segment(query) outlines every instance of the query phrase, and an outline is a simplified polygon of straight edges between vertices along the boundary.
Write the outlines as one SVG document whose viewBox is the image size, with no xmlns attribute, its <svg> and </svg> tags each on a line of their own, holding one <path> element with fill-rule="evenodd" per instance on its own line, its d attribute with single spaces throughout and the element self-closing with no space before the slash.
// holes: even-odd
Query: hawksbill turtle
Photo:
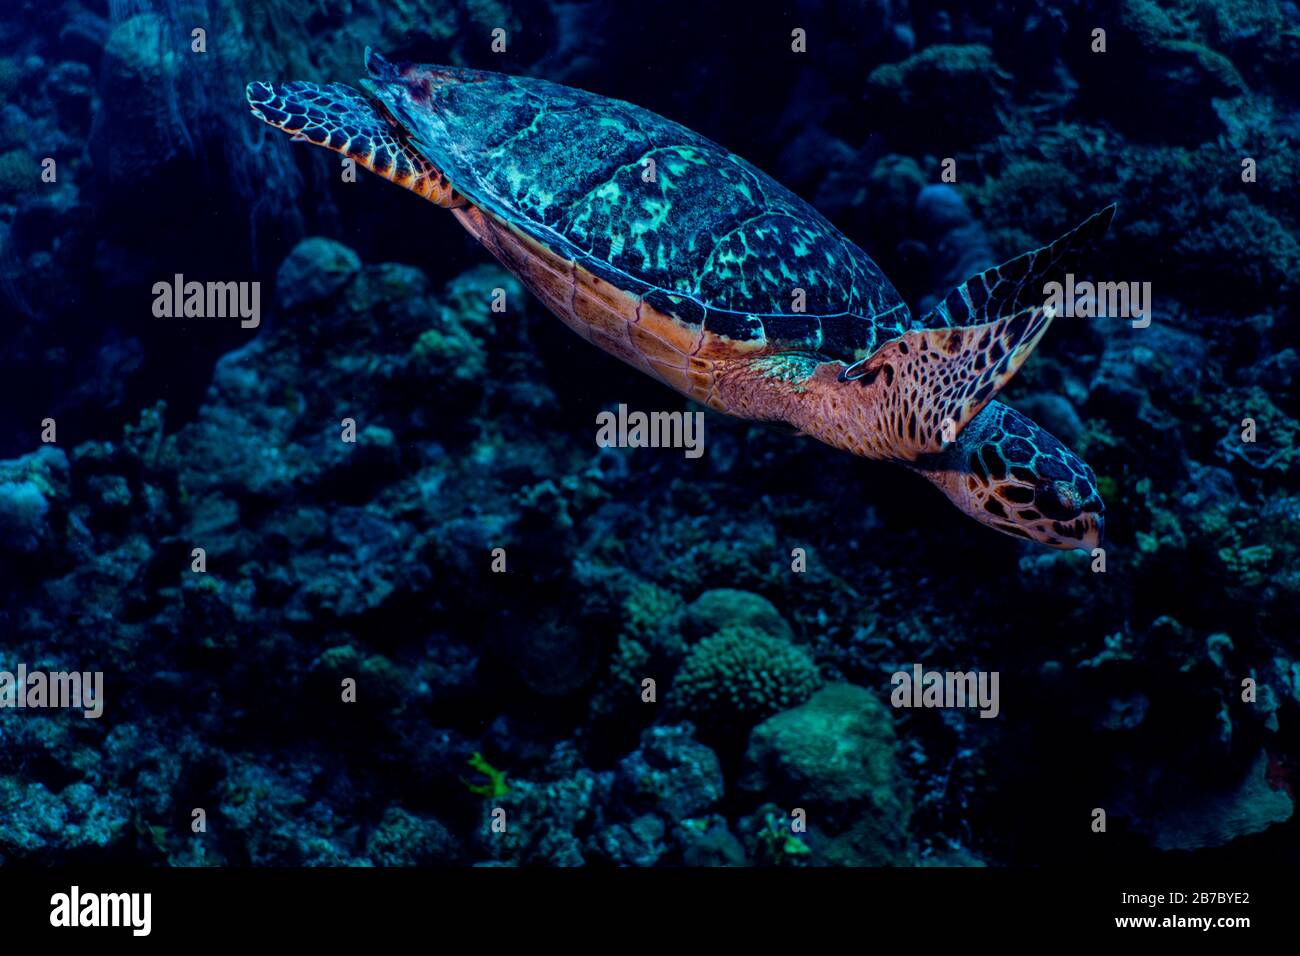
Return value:
<svg viewBox="0 0 1300 956">
<path fill-rule="evenodd" d="M 246 97 L 255 116 L 299 139 L 342 153 L 374 173 L 445 208 L 579 336 L 700 403 L 741 418 L 789 423 L 802 432 L 855 455 L 901 463 L 932 481 L 959 509 L 993 529 L 1058 548 L 1095 548 L 1102 537 L 1104 509 L 1093 471 L 1055 437 L 994 397 L 1024 362 L 1054 318 L 1042 287 L 1071 268 L 1078 254 L 1104 234 L 1115 209 L 1111 205 L 1049 244 L 967 279 L 918 320 L 874 261 L 814 209 L 742 158 L 682 126 L 635 105 L 545 81 L 464 68 L 389 61 L 367 49 L 362 90 L 339 84 L 253 82 Z"/>
</svg>

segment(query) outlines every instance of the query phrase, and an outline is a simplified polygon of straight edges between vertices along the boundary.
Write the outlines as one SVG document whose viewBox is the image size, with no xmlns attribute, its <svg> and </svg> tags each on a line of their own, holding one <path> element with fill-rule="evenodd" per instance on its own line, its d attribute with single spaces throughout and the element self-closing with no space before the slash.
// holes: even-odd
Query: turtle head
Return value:
<svg viewBox="0 0 1300 956">
<path fill-rule="evenodd" d="M 912 461 L 912 466 L 940 488 L 955 505 L 976 520 L 1002 532 L 1061 549 L 1092 549 L 1100 545 L 1104 527 L 1104 508 L 1093 471 L 1080 458 L 1032 420 L 1000 402 L 989 402 L 941 452 Z"/>
<path fill-rule="evenodd" d="M 490 78 L 493 74 L 466 68 L 390 61 L 367 47 L 364 59 L 369 76 L 359 81 L 362 87 L 384 105 L 398 120 L 411 127 L 418 128 L 424 118 L 441 110 L 445 105 L 445 97 L 438 94 L 448 88 L 467 83 L 480 83 Z"/>
</svg>

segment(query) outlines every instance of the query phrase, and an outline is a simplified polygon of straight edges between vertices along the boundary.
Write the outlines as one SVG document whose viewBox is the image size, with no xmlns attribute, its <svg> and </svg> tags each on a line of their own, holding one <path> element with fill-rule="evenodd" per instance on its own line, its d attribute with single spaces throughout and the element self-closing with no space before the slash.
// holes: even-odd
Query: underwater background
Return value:
<svg viewBox="0 0 1300 956">
<path fill-rule="evenodd" d="M 917 0 L 760 4 L 353 0 L 5 0 L 0 26 L 0 667 L 104 672 L 104 716 L 0 709 L 0 863 L 112 862 L 183 865 L 1110 865 L 1168 860 L 1300 862 L 1293 796 L 1300 753 L 1300 424 L 1297 283 L 1300 272 L 1300 9 L 1285 0 L 934 3 Z M 1104 573 L 1086 553 L 1050 551 L 977 526 L 917 477 L 766 426 L 707 413 L 706 453 L 596 447 L 595 417 L 607 408 L 686 409 L 685 400 L 571 334 L 441 210 L 364 172 L 345 183 L 338 156 L 291 142 L 249 115 L 243 86 L 254 79 L 355 83 L 367 45 L 391 57 L 541 77 L 640 104 L 727 146 L 808 200 L 873 257 L 918 314 L 970 274 L 1049 241 L 1113 201 L 1117 219 L 1084 270 L 1095 278 L 1152 283 L 1153 321 L 1060 319 L 1002 396 L 1079 452 L 1096 471 L 1108 511 Z M 891 673 L 923 667 L 1000 673 L 1001 713 L 890 707 Z M 261 281 L 262 323 L 154 318 L 152 286 L 179 274 L 202 281 Z M 339 441 L 343 418 L 357 421 L 356 444 Z M 492 549 L 505 548 L 509 570 L 493 573 Z"/>
</svg>

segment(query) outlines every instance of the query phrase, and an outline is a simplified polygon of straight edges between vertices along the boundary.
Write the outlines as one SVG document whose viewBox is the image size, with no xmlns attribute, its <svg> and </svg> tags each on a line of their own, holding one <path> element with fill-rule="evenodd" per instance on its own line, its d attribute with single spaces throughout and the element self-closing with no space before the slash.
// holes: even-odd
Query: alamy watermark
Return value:
<svg viewBox="0 0 1300 956">
<path fill-rule="evenodd" d="M 103 672 L 29 671 L 26 665 L 19 663 L 15 672 L 0 671 L 0 709 L 81 709 L 87 719 L 97 719 L 103 714 Z"/>
<path fill-rule="evenodd" d="M 136 937 L 150 936 L 151 930 L 152 894 L 147 892 L 107 893 L 83 892 L 79 886 L 74 884 L 67 893 L 56 893 L 51 898 L 50 926 L 57 928 L 97 927 L 102 928 L 129 928 Z"/>
<path fill-rule="evenodd" d="M 979 708 L 981 718 L 996 718 L 1000 711 L 999 688 L 999 671 L 925 671 L 918 662 L 908 671 L 896 671 L 891 678 L 894 689 L 891 694 L 891 704 L 897 708 Z"/>
<path fill-rule="evenodd" d="M 654 412 L 628 411 L 626 404 L 619 403 L 616 411 L 602 411 L 596 417 L 597 430 L 596 443 L 600 448 L 620 447 L 683 448 L 687 459 L 701 458 L 704 448 L 704 412 Z"/>
<path fill-rule="evenodd" d="M 171 282 L 159 281 L 152 286 L 154 296 L 153 315 L 158 318 L 240 318 L 242 328 L 257 328 L 260 324 L 260 282 L 185 281 L 183 274 L 176 273 Z"/>
<path fill-rule="evenodd" d="M 1147 328 L 1151 321 L 1151 282 L 1076 282 L 1073 273 L 1066 273 L 1065 282 L 1048 282 L 1042 290 L 1047 298 L 1046 307 L 1053 310 L 1056 316 L 1086 318 L 1102 317 L 1119 318 L 1132 318 L 1132 328 Z"/>
</svg>

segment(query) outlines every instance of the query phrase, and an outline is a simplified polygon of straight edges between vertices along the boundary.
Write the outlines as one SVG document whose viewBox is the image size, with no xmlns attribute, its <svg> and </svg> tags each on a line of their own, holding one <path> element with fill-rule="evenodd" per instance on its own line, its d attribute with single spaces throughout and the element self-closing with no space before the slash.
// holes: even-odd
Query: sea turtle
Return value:
<svg viewBox="0 0 1300 956">
<path fill-rule="evenodd" d="M 367 49 L 362 91 L 340 84 L 251 82 L 245 95 L 256 117 L 299 138 L 327 148 L 451 211 L 466 229 L 581 337 L 697 401 L 734 416 L 786 423 L 835 447 L 870 458 L 897 461 L 927 477 L 967 514 L 1000 531 L 1060 548 L 1095 548 L 1103 532 L 1103 506 L 1091 468 L 1033 421 L 992 398 L 1020 367 L 1054 318 L 1042 288 L 1071 268 L 1078 253 L 1105 232 L 1115 207 L 1104 209 L 1055 242 L 970 278 L 918 320 L 875 263 L 818 212 L 745 160 L 674 122 L 628 103 L 545 81 L 457 67 L 391 62 Z"/>
</svg>

